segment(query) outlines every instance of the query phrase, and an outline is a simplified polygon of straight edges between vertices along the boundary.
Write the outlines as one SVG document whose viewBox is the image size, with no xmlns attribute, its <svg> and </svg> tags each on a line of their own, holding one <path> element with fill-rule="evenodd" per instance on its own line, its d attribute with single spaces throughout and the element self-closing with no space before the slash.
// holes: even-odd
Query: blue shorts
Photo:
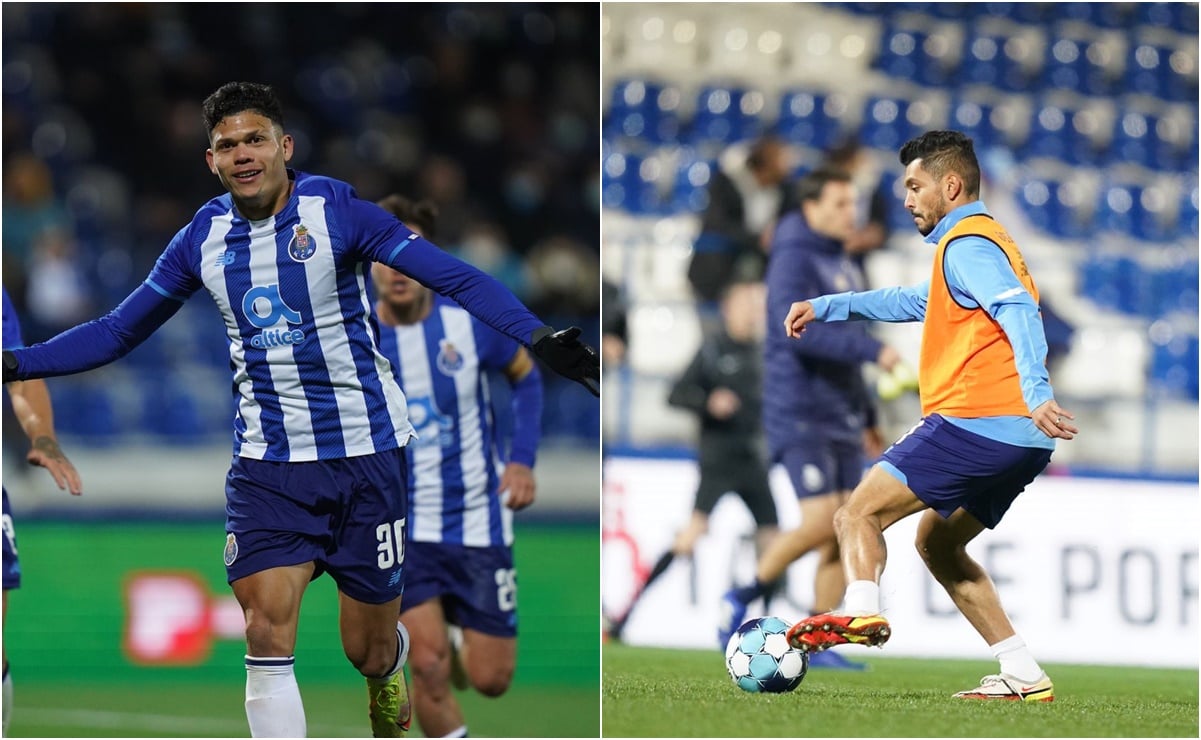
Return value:
<svg viewBox="0 0 1201 740">
<path fill-rule="evenodd" d="M 797 439 L 777 453 L 775 461 L 782 464 L 787 471 L 797 499 L 837 492 L 853 490 L 863 477 L 865 461 L 862 442 L 850 442 L 826 439 Z"/>
<path fill-rule="evenodd" d="M 6 489 L 3 489 L 2 519 L 3 533 L 3 550 L 2 563 L 3 571 L 2 586 L 3 590 L 12 590 L 20 587 L 21 574 L 16 545 L 15 533 L 10 504 Z"/>
<path fill-rule="evenodd" d="M 885 451 L 880 464 L 909 487 L 920 500 L 945 518 L 961 507 L 988 528 L 995 528 L 1017 495 L 1044 470 L 1051 458 L 1052 450 L 1016 446 L 989 439 L 956 426 L 939 415 L 930 415 Z"/>
<path fill-rule="evenodd" d="M 229 582 L 270 568 L 316 562 L 315 578 L 327 570 L 346 596 L 370 604 L 384 603 L 402 595 L 404 588 L 404 538 L 407 509 L 407 458 L 402 448 L 363 456 L 311 462 L 272 462 L 234 457 L 226 482 L 227 514 L 225 561 Z"/>
<path fill-rule="evenodd" d="M 517 633 L 516 592 L 516 578 L 511 549 L 505 546 L 473 547 L 443 543 L 409 542 L 409 551 L 406 594 L 402 602 L 401 613 L 432 599 L 440 598 L 448 622 L 497 637 L 515 637 Z"/>
</svg>

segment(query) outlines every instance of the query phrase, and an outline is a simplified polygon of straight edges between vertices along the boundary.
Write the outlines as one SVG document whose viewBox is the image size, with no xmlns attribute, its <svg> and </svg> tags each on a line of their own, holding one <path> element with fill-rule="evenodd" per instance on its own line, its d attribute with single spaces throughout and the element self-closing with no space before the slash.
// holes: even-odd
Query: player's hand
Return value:
<svg viewBox="0 0 1201 740">
<path fill-rule="evenodd" d="M 534 354 L 551 368 L 563 376 L 582 384 L 595 396 L 599 397 L 599 359 L 595 349 L 579 340 L 581 330 L 578 326 L 555 332 L 552 327 L 545 326 L 534 331 L 531 337 L 531 346 Z"/>
<path fill-rule="evenodd" d="M 17 373 L 18 364 L 14 353 L 6 350 L 2 354 L 2 365 L 3 367 L 2 382 L 6 384 L 20 380 Z"/>
<path fill-rule="evenodd" d="M 1039 406 L 1032 414 L 1032 418 L 1036 426 L 1049 437 L 1070 440 L 1074 438 L 1079 432 L 1078 428 L 1070 423 L 1074 419 L 1074 415 L 1062 408 L 1052 399 Z"/>
<path fill-rule="evenodd" d="M 710 416 L 720 420 L 728 419 L 742 406 L 739 396 L 730 389 L 722 387 L 713 390 L 707 400 L 706 407 Z"/>
<path fill-rule="evenodd" d="M 510 462 L 505 465 L 499 488 L 502 494 L 507 491 L 508 495 L 505 503 L 508 508 L 515 511 L 525 508 L 534 502 L 536 489 L 533 473 L 530 467 L 520 463 Z"/>
<path fill-rule="evenodd" d="M 791 338 L 799 338 L 808 324 L 816 319 L 816 315 L 810 302 L 806 301 L 792 303 L 784 323 L 786 335 Z"/>
<path fill-rule="evenodd" d="M 76 469 L 62 451 L 56 440 L 47 436 L 41 436 L 36 439 L 26 458 L 29 464 L 42 467 L 48 470 L 61 490 L 69 490 L 72 495 L 81 495 L 82 491 L 81 479 Z"/>
<path fill-rule="evenodd" d="M 888 345 L 882 345 L 875 363 L 887 372 L 891 372 L 902 359 L 898 351 L 894 348 Z"/>
</svg>

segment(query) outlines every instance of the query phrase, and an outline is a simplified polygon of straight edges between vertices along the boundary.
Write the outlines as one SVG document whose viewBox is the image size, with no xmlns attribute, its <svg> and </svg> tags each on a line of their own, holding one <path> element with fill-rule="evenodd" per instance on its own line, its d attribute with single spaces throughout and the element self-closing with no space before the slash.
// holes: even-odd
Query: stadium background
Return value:
<svg viewBox="0 0 1201 740">
<path fill-rule="evenodd" d="M 928 276 L 929 253 L 900 204 L 898 146 L 923 129 L 957 128 L 974 137 L 983 170 L 982 199 L 1019 242 L 1044 297 L 1076 329 L 1066 356 L 1051 369 L 1059 403 L 1076 413 L 1081 436 L 1059 446 L 1050 469 L 1015 506 L 1012 525 L 973 544 L 974 551 L 1006 577 L 1002 589 L 1036 653 L 1051 661 L 1197 666 L 1198 213 L 1197 3 L 958 3 L 608 4 L 602 11 L 602 272 L 626 318 L 625 363 L 605 368 L 602 557 L 602 611 L 621 615 L 638 583 L 689 515 L 695 483 L 695 417 L 666 405 L 667 389 L 695 352 L 709 307 L 696 303 L 686 275 L 711 175 L 761 134 L 776 134 L 790 145 L 797 171 L 815 167 L 825 149 L 854 134 L 871 153 L 884 187 L 896 194 L 890 242 L 866 259 L 870 285 L 916 284 Z M 730 584 L 752 578 L 751 517 L 733 496 L 716 508 L 693 563 L 677 565 L 646 596 L 623 634 L 631 645 L 712 648 L 720 596 Z M 913 556 L 912 531 L 900 525 L 889 532 L 890 569 L 883 584 L 885 603 L 896 619 L 890 653 L 988 657 Z M 1102 622 L 1148 635 L 1181 627 L 1195 638 L 1180 651 L 1072 651 L 1068 644 L 1100 636 Z M 812 565 L 807 557 L 790 569 L 788 598 L 774 609 L 799 618 L 811 596 Z M 880 405 L 887 438 L 895 439 L 921 415 L 913 394 Z M 874 331 L 916 364 L 921 326 L 881 324 Z M 795 526 L 797 514 L 786 478 L 772 478 L 782 526 Z M 1069 604 L 1076 587 L 1096 598 Z"/>
<path fill-rule="evenodd" d="M 28 344 L 110 309 L 143 278 L 166 243 L 203 202 L 223 192 L 204 164 L 200 102 L 222 82 L 245 79 L 273 84 L 283 100 L 287 130 L 296 137 L 295 168 L 345 179 L 370 201 L 392 192 L 433 199 L 442 211 L 436 243 L 498 276 L 550 324 L 583 326 L 586 340 L 598 342 L 598 5 L 242 4 L 5 4 L 3 8 L 3 280 L 22 312 Z M 232 410 L 223 336 L 209 297 L 198 293 L 164 328 L 123 362 L 81 376 L 49 380 L 62 444 L 84 478 L 85 496 L 69 500 L 43 474 L 24 465 L 25 442 L 6 410 L 3 475 L 15 509 L 25 586 L 11 596 L 5 642 L 17 686 L 13 735 L 243 735 L 240 616 L 223 577 L 223 479 L 228 467 Z M 548 372 L 537 506 L 516 517 L 522 629 L 516 683 L 505 700 L 467 705 L 473 732 L 497 735 L 595 736 L 598 730 L 597 559 L 599 405 L 586 392 Z M 297 671 L 314 735 L 366 733 L 361 683 L 338 648 L 332 583 L 321 578 L 305 598 Z"/>
</svg>

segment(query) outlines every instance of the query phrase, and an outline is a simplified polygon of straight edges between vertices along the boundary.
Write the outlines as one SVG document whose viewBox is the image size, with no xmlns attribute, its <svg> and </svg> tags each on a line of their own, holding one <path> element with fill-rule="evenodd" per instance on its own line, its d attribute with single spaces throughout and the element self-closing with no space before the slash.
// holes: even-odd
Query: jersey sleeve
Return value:
<svg viewBox="0 0 1201 740">
<path fill-rule="evenodd" d="M 454 300 L 471 314 L 495 329 L 528 346 L 533 332 L 545 325 L 500 282 L 477 268 L 450 255 L 418 235 L 389 213 L 375 204 L 352 197 L 340 205 L 340 226 L 347 235 L 346 251 L 365 259 L 383 263 L 408 275 L 427 287 Z"/>
<path fill-rule="evenodd" d="M 6 289 L 3 289 L 2 343 L 5 350 L 19 348 L 24 346 L 23 338 L 21 332 L 19 317 Z"/>
<path fill-rule="evenodd" d="M 521 346 L 517 341 L 499 332 L 478 320 L 472 320 L 472 326 L 476 341 L 478 354 L 481 366 L 491 369 L 502 371 L 507 367 Z"/>
<path fill-rule="evenodd" d="M 176 234 L 156 262 L 145 282 L 153 290 L 166 298 L 183 302 L 202 286 L 199 265 L 199 250 L 193 246 L 193 224 L 188 224 Z"/>
</svg>

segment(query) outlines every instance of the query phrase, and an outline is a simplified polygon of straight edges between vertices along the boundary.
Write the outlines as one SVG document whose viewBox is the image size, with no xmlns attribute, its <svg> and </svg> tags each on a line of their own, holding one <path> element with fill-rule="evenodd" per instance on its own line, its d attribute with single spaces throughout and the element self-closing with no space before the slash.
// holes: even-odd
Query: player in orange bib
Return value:
<svg viewBox="0 0 1201 740">
<path fill-rule="evenodd" d="M 923 419 L 889 448 L 834 517 L 847 583 L 843 612 L 813 616 L 794 624 L 787 637 L 794 647 L 812 652 L 843 644 L 882 645 L 892 632 L 881 612 L 879 582 L 886 560 L 883 531 L 904 517 L 922 511 L 916 545 L 927 567 L 1000 661 L 1000 673 L 984 677 L 978 687 L 955 694 L 955 698 L 1030 701 L 1053 701 L 1053 684 L 1014 629 L 985 570 L 966 553 L 966 545 L 986 528 L 995 528 L 1016 496 L 1047 466 L 1058 439 L 1071 440 L 1078 431 L 1070 413 L 1056 404 L 1045 365 L 1047 346 L 1038 304 L 1039 293 L 1016 243 L 979 200 L 980 171 L 971 139 L 956 131 L 930 131 L 904 144 L 899 155 L 905 170 L 906 205 L 919 231 L 935 249 L 931 279 L 917 286 L 823 296 L 793 303 L 784 324 L 787 335 L 798 339 L 810 321 L 875 320 L 895 322 L 924 321 L 919 373 Z"/>
</svg>

